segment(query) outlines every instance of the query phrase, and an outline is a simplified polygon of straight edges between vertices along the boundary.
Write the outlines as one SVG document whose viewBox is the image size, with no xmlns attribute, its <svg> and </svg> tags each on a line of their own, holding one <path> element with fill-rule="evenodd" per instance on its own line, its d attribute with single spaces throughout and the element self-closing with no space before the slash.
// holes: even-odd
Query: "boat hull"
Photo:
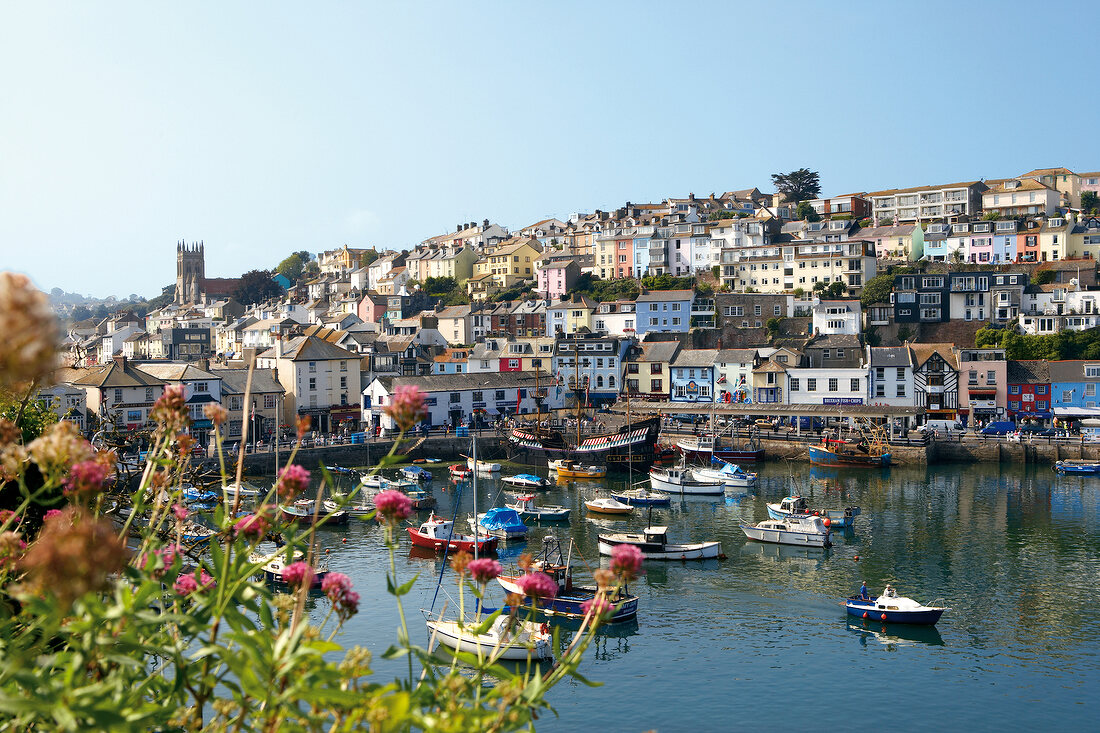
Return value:
<svg viewBox="0 0 1100 733">
<path fill-rule="evenodd" d="M 632 513 L 634 509 L 633 506 L 627 505 L 624 507 L 609 506 L 590 502 L 585 502 L 585 506 L 589 512 L 610 515 L 627 515 Z"/>
<path fill-rule="evenodd" d="M 582 605 L 596 597 L 597 590 L 591 587 L 575 586 L 567 590 L 559 588 L 559 594 L 551 601 L 541 600 L 536 611 L 546 617 L 563 617 L 573 619 L 580 619 L 586 615 Z M 636 618 L 638 609 L 638 600 L 636 596 L 627 595 L 611 601 L 616 607 L 609 622 L 617 623 Z M 527 611 L 534 610 L 528 599 L 511 578 L 498 577 L 498 582 L 506 592 L 514 593 L 524 598 L 524 602 L 520 607 Z"/>
<path fill-rule="evenodd" d="M 671 498 L 666 494 L 635 494 L 628 492 L 622 493 L 612 493 L 611 497 L 621 502 L 635 506 L 667 506 L 671 504 Z"/>
<path fill-rule="evenodd" d="M 1100 473 L 1100 464 L 1076 464 L 1066 463 L 1059 461 L 1054 468 L 1057 473 L 1063 475 L 1069 474 L 1090 475 Z"/>
<path fill-rule="evenodd" d="M 832 544 L 827 533 L 823 534 L 794 530 L 789 530 L 766 528 L 760 528 L 741 522 L 740 526 L 746 537 L 755 541 L 806 547 L 828 547 Z"/>
<path fill-rule="evenodd" d="M 645 435 L 632 444 L 617 445 L 592 449 L 578 450 L 567 434 L 556 430 L 546 431 L 534 431 L 518 428 L 509 434 L 509 462 L 533 466 L 545 466 L 549 460 L 567 459 L 586 464 L 593 463 L 606 464 L 609 470 L 625 473 L 629 470 L 644 470 L 651 466 L 657 455 L 656 445 L 659 435 L 660 421 L 658 417 L 632 423 L 629 429 L 623 432 L 581 439 L 586 441 L 606 437 L 608 443 L 623 440 L 623 436 L 638 430 L 645 429 Z"/>
<path fill-rule="evenodd" d="M 659 560 L 686 560 L 717 559 L 721 553 L 720 541 L 685 544 L 663 544 L 641 540 L 628 539 L 623 535 L 600 535 L 598 542 L 600 555 L 611 555 L 615 547 L 628 544 L 634 546 L 640 550 L 646 559 Z"/>
<path fill-rule="evenodd" d="M 461 629 L 456 622 L 438 621 L 428 621 L 427 625 L 437 642 L 455 650 L 497 659 L 515 661 L 524 661 L 530 658 L 549 661 L 553 658 L 551 639 L 549 635 L 538 632 L 528 631 L 532 638 L 530 648 L 521 642 L 507 642 L 498 646 L 498 640 L 493 637 L 480 637 L 471 633 L 468 629 Z"/>
<path fill-rule="evenodd" d="M 407 532 L 413 545 L 440 551 L 449 546 L 450 550 L 455 552 L 460 551 L 473 552 L 475 542 L 471 540 L 436 538 L 430 537 L 419 532 L 416 528 L 408 527 Z M 477 545 L 479 552 L 495 552 L 499 541 L 497 537 L 490 537 L 483 540 L 478 540 Z"/>
<path fill-rule="evenodd" d="M 809 461 L 814 465 L 829 466 L 883 467 L 890 465 L 891 454 L 885 453 L 878 456 L 874 456 L 857 452 L 839 452 L 819 446 L 808 446 Z"/>
<path fill-rule="evenodd" d="M 724 493 L 724 486 L 720 483 L 706 483 L 691 481 L 674 482 L 651 472 L 650 477 L 651 487 L 655 490 L 672 494 L 695 495 L 720 495 Z"/>
<path fill-rule="evenodd" d="M 734 463 L 755 462 L 762 462 L 765 457 L 765 451 L 761 449 L 746 449 L 724 448 L 720 447 L 714 450 L 708 447 L 695 445 L 685 441 L 675 443 L 682 455 L 690 461 L 700 460 L 704 462 L 709 462 L 712 456 L 725 461 Z"/>
<path fill-rule="evenodd" d="M 875 602 L 849 598 L 845 603 L 848 615 L 879 622 L 905 624 L 935 625 L 946 609 L 940 608 L 924 608 L 916 610 L 902 610 L 880 609 Z"/>
<path fill-rule="evenodd" d="M 698 481 L 716 482 L 721 484 L 727 488 L 753 488 L 756 483 L 756 479 L 755 475 L 738 476 L 739 475 L 724 474 L 721 470 L 705 469 L 691 469 L 692 476 Z"/>
</svg>

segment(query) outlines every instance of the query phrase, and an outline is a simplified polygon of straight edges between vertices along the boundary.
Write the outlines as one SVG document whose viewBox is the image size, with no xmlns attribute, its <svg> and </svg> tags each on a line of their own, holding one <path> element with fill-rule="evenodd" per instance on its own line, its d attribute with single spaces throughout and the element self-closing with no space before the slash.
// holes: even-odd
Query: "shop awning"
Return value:
<svg viewBox="0 0 1100 733">
<path fill-rule="evenodd" d="M 1070 407 L 1054 407 L 1054 415 L 1058 417 L 1100 417 L 1100 407 Z"/>
</svg>

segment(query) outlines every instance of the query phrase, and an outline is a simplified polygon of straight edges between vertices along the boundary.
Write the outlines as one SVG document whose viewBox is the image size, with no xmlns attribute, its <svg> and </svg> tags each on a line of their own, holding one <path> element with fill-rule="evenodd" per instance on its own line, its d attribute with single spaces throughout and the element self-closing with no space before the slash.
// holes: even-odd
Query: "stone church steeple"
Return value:
<svg viewBox="0 0 1100 733">
<path fill-rule="evenodd" d="M 177 245 L 177 278 L 175 296 L 176 304 L 199 303 L 203 301 L 205 292 L 204 242 L 188 244 L 181 240 Z"/>
</svg>

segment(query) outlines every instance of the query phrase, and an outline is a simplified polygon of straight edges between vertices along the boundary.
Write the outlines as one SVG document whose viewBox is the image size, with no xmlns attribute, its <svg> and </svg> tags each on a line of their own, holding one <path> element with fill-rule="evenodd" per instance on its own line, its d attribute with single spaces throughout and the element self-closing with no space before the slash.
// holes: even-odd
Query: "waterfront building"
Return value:
<svg viewBox="0 0 1100 733">
<path fill-rule="evenodd" d="M 590 405 L 617 401 L 623 372 L 623 359 L 630 346 L 635 343 L 633 339 L 588 332 L 576 332 L 557 339 L 552 364 L 554 378 L 558 384 L 573 390 L 585 390 L 585 401 Z"/>
<path fill-rule="evenodd" d="M 1097 393 L 1100 382 L 1100 360 L 1064 360 L 1049 362 L 1049 368 L 1054 416 L 1060 420 L 1100 416 Z"/>
<path fill-rule="evenodd" d="M 909 344 L 914 372 L 914 389 L 916 406 L 926 410 L 926 419 L 954 421 L 959 417 L 959 366 L 957 350 L 953 344 L 941 343 L 931 344 Z"/>
<path fill-rule="evenodd" d="M 786 404 L 787 397 L 786 388 L 786 365 L 776 360 L 770 358 L 753 369 L 753 402 L 760 405 L 775 404 Z M 797 368 L 798 364 L 792 362 L 791 365 Z"/>
<path fill-rule="evenodd" d="M 166 385 L 178 385 L 183 388 L 185 402 L 191 422 L 190 432 L 200 446 L 208 446 L 212 440 L 213 423 L 204 415 L 204 408 L 211 403 L 222 403 L 222 385 L 220 377 L 204 368 L 188 363 L 141 363 L 137 368 L 161 381 Z M 209 366 L 208 361 L 203 366 Z"/>
<path fill-rule="evenodd" d="M 322 433 L 330 433 L 349 419 L 359 419 L 359 406 L 356 400 L 360 387 L 360 356 L 315 336 L 301 336 L 286 340 L 277 337 L 274 347 L 258 354 L 256 364 L 257 368 L 274 370 L 277 379 L 285 391 L 282 421 L 293 425 L 297 417 L 307 416 L 312 419 L 313 428 Z"/>
<path fill-rule="evenodd" d="M 859 300 L 849 300 L 820 300 L 813 305 L 811 313 L 812 333 L 823 335 L 844 334 L 859 335 L 862 331 L 862 307 Z"/>
<path fill-rule="evenodd" d="M 807 367 L 787 367 L 785 371 L 787 384 L 787 404 L 804 404 L 842 406 L 865 405 L 867 397 L 867 371 L 864 366 L 848 368 L 827 367 L 823 368 Z"/>
<path fill-rule="evenodd" d="M 277 426 L 281 424 L 283 437 L 288 437 L 296 427 L 280 421 L 280 408 L 285 391 L 269 369 L 256 369 L 251 373 L 250 404 L 245 403 L 245 391 L 249 377 L 249 370 L 244 368 L 226 369 L 212 369 L 212 373 L 217 376 L 221 384 L 221 404 L 228 412 L 226 424 L 222 429 L 223 440 L 228 443 L 239 442 L 242 437 L 244 422 L 250 419 L 248 439 L 250 443 L 256 440 L 269 442 L 274 434 Z"/>
<path fill-rule="evenodd" d="M 446 307 L 437 306 L 435 313 L 437 321 L 437 328 L 451 346 L 462 346 L 473 343 L 470 326 L 471 314 L 471 305 L 455 305 Z"/>
<path fill-rule="evenodd" d="M 39 388 L 35 395 L 34 400 L 39 406 L 53 413 L 59 421 L 63 420 L 73 423 L 82 434 L 88 426 L 86 418 L 86 394 L 84 390 L 68 384 L 57 384 L 52 386 Z"/>
<path fill-rule="evenodd" d="M 1008 399 L 1007 376 L 1007 363 L 1004 349 L 994 348 L 963 348 L 958 350 L 960 374 L 960 392 L 959 413 L 963 416 L 969 415 L 970 422 L 988 422 L 992 420 L 1004 420 L 1007 416 Z"/>
<path fill-rule="evenodd" d="M 624 372 L 622 394 L 632 399 L 655 400 L 668 400 L 670 392 L 670 369 L 681 348 L 679 340 L 669 341 L 647 341 L 632 344 L 624 356 Z"/>
<path fill-rule="evenodd" d="M 760 362 L 757 349 L 748 349 L 719 349 L 715 362 L 715 394 L 717 402 L 742 403 L 753 402 L 753 370 Z"/>
<path fill-rule="evenodd" d="M 364 391 L 362 397 L 362 422 L 369 428 L 380 426 L 389 432 L 397 428 L 392 419 L 385 411 L 399 386 L 414 386 L 423 391 L 428 415 L 424 422 L 430 426 L 469 424 L 475 414 L 491 420 L 497 416 L 529 415 L 565 407 L 564 390 L 550 387 L 552 376 L 547 373 L 517 372 L 418 376 L 406 377 L 382 376 L 373 380 Z M 536 402 L 536 381 L 539 386 L 540 402 Z"/>
<path fill-rule="evenodd" d="M 680 348 L 670 365 L 671 402 L 704 402 L 713 403 L 715 399 L 716 364 L 719 351 L 715 349 L 694 349 Z"/>
<path fill-rule="evenodd" d="M 1051 387 L 1049 363 L 1045 360 L 1008 360 L 1006 368 L 1007 396 L 1007 415 L 1009 419 L 1017 421 L 1038 421 L 1044 425 L 1054 416 L 1051 410 Z"/>
<path fill-rule="evenodd" d="M 868 404 L 901 407 L 916 407 L 916 400 L 912 355 L 908 346 L 894 347 L 866 347 L 868 370 Z M 904 430 L 914 426 L 915 416 L 905 416 L 900 428 Z"/>
<path fill-rule="evenodd" d="M 835 368 L 833 369 L 864 367 L 861 338 L 855 334 L 839 333 L 818 336 L 814 336 L 803 348 L 806 363 L 806 367 L 821 368 Z"/>
<path fill-rule="evenodd" d="M 717 323 L 721 326 L 730 326 L 743 329 L 765 327 L 767 320 L 774 318 L 782 318 L 794 315 L 791 305 L 793 301 L 793 296 L 775 293 L 729 293 L 721 292 L 714 295 Z"/>
<path fill-rule="evenodd" d="M 85 413 L 91 423 L 91 415 L 101 423 L 110 423 L 121 429 L 139 429 L 153 424 L 148 415 L 157 401 L 163 393 L 165 382 L 139 369 L 124 356 L 117 356 L 105 365 L 83 368 L 59 370 L 56 380 L 58 384 L 82 390 L 85 394 Z"/>
</svg>

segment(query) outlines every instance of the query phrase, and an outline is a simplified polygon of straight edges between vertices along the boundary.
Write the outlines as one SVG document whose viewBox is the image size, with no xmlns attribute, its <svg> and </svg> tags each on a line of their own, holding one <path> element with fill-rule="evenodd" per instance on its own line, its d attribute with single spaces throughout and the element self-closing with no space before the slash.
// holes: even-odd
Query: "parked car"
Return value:
<svg viewBox="0 0 1100 733">
<path fill-rule="evenodd" d="M 1041 425 L 1024 425 L 1019 427 L 1019 432 L 1023 435 L 1029 435 L 1043 437 L 1053 437 L 1058 433 L 1054 428 L 1039 426 Z"/>
<path fill-rule="evenodd" d="M 1016 427 L 1014 423 L 1009 421 L 993 421 L 980 430 L 980 435 L 993 436 L 1002 436 L 1016 431 Z"/>
<path fill-rule="evenodd" d="M 756 428 L 763 430 L 771 430 L 776 428 L 775 424 L 772 420 L 762 419 L 757 419 L 754 424 Z"/>
</svg>

